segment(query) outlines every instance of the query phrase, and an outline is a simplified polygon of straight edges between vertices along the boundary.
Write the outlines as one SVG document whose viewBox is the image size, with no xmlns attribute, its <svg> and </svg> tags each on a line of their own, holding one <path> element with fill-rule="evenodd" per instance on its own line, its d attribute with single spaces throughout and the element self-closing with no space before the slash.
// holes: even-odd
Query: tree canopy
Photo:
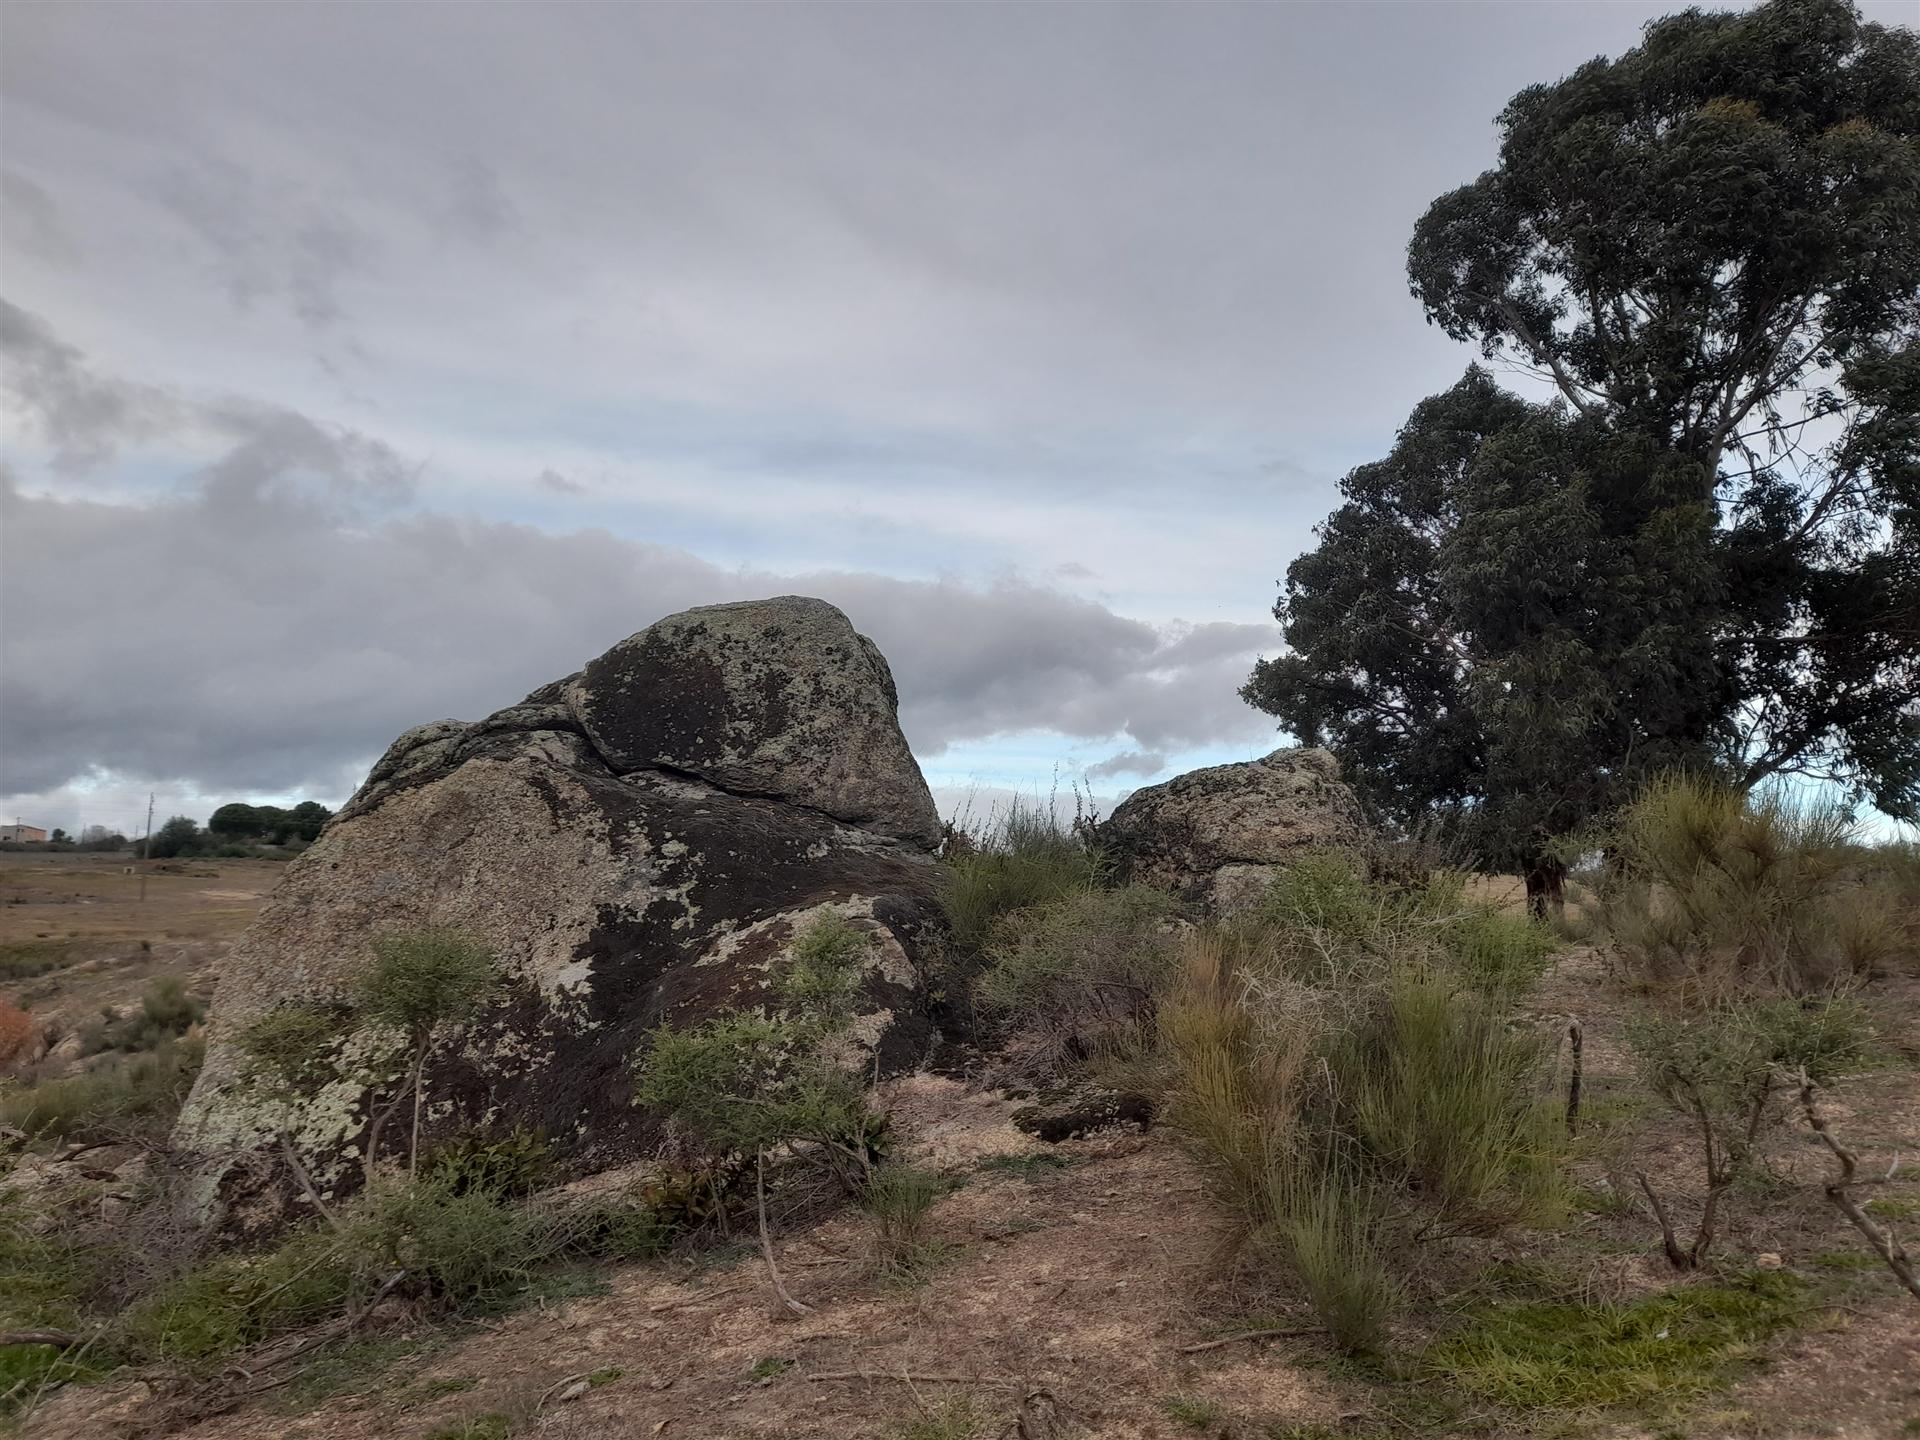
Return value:
<svg viewBox="0 0 1920 1440">
<path fill-rule="evenodd" d="M 1526 864 L 1654 768 L 1712 767 L 1745 784 L 1788 772 L 1837 780 L 1895 816 L 1920 816 L 1920 56 L 1914 33 L 1867 24 L 1842 0 L 1773 0 L 1743 13 L 1686 12 L 1652 23 L 1638 48 L 1521 92 L 1501 114 L 1499 164 L 1431 206 L 1409 245 L 1409 280 L 1430 319 L 1495 362 L 1551 385 L 1549 404 L 1505 394 L 1482 367 L 1416 409 L 1388 458 L 1349 473 L 1317 549 L 1292 565 L 1278 606 L 1291 653 L 1260 663 L 1244 692 L 1305 740 L 1332 744 L 1370 795 L 1396 815 L 1460 806 L 1489 861 Z"/>
</svg>

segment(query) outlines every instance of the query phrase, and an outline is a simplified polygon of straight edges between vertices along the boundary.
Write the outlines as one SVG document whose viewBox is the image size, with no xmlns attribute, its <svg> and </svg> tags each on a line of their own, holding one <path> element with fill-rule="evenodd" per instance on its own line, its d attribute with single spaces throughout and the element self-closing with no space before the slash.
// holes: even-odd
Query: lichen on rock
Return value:
<svg viewBox="0 0 1920 1440">
<path fill-rule="evenodd" d="M 481 1017 L 434 1046 L 427 1141 L 476 1127 L 540 1127 L 574 1175 L 631 1163 L 649 1151 L 657 1127 L 630 1103 L 630 1073 L 652 1030 L 768 1002 L 785 947 L 813 915 L 832 910 L 876 935 L 849 1032 L 868 1065 L 886 1074 L 913 1066 L 932 1039 L 915 967 L 941 929 L 932 855 L 938 828 L 931 797 L 895 720 L 896 695 L 883 658 L 837 609 L 818 600 L 787 598 L 691 611 L 650 626 L 580 671 L 473 725 L 441 720 L 401 735 L 313 846 L 294 862 L 265 908 L 229 954 L 215 999 L 206 1065 L 178 1125 L 179 1147 L 203 1160 L 204 1196 L 253 1223 L 269 1223 L 293 1194 L 289 1180 L 271 1161 L 272 1126 L 247 1084 L 237 1037 L 276 1005 L 344 997 L 381 936 L 427 926 L 460 929 L 492 950 L 508 982 Z M 355 1185 L 371 1097 L 338 1085 L 307 1097 L 297 1138 L 318 1183 L 334 1194 Z"/>
</svg>

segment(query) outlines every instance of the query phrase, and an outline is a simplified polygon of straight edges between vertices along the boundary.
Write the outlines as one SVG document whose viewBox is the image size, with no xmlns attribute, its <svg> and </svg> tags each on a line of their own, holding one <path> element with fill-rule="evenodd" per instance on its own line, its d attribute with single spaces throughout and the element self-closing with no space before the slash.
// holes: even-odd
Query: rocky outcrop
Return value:
<svg viewBox="0 0 1920 1440">
<path fill-rule="evenodd" d="M 1315 849 L 1363 847 L 1369 836 L 1356 798 L 1342 781 L 1335 757 L 1318 748 L 1287 748 L 1254 761 L 1200 769 L 1133 792 L 1098 829 L 1099 842 L 1125 879 L 1162 886 L 1221 912 L 1231 912 L 1259 899 L 1276 869 Z"/>
<path fill-rule="evenodd" d="M 658 1130 L 630 1101 L 630 1076 L 652 1029 L 769 1002 L 792 940 L 819 914 L 846 916 L 873 938 L 854 1035 L 882 1072 L 912 1067 L 931 1040 L 915 966 L 939 929 L 931 848 L 938 829 L 931 797 L 894 720 L 895 692 L 883 657 L 834 607 L 814 599 L 789 598 L 687 611 L 640 632 L 573 675 L 474 725 L 444 720 L 405 732 L 284 880 L 225 962 L 213 1009 L 207 1063 L 179 1123 L 178 1145 L 204 1158 L 208 1194 L 268 1219 L 289 1185 L 268 1154 L 267 1122 L 243 1082 L 235 1037 L 257 1017 L 290 1000 L 328 1001 L 345 993 L 381 935 L 429 926 L 458 928 L 490 946 L 509 980 L 497 1005 L 436 1048 L 429 1067 L 427 1139 L 479 1128 L 540 1127 L 576 1175 L 630 1162 L 651 1151 Z M 305 1098 L 296 1136 L 323 1187 L 350 1188 L 357 1174 L 370 1097 L 340 1081 Z"/>
</svg>

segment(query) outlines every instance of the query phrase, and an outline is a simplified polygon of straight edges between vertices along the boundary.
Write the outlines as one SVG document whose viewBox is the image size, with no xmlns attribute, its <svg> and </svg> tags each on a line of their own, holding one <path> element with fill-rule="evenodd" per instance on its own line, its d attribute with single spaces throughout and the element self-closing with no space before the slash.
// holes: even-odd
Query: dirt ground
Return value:
<svg viewBox="0 0 1920 1440">
<path fill-rule="evenodd" d="M 135 1001 L 146 984 L 163 976 L 180 976 L 195 990 L 209 991 L 219 956 L 248 923 L 285 870 L 284 862 L 249 860 L 188 860 L 147 862 L 143 899 L 141 864 L 121 855 L 0 853 L 0 995 L 45 1020 L 71 1024 L 94 1014 L 101 1005 Z M 55 963 L 38 974 L 22 973 L 50 960 Z"/>
<path fill-rule="evenodd" d="M 1197 1436 L 1298 1440 L 1468 1433 L 1501 1437 L 1593 1436 L 1597 1440 L 1885 1440 L 1920 1429 L 1920 1306 L 1861 1257 L 1864 1245 L 1820 1194 L 1829 1157 L 1801 1127 L 1782 1134 L 1765 1194 L 1736 1202 L 1718 1256 L 1731 1269 L 1779 1266 L 1815 1277 L 1847 1268 L 1846 1292 L 1767 1345 L 1726 1390 L 1655 1426 L 1591 1416 L 1479 1417 L 1471 1430 L 1421 1428 L 1393 1410 L 1384 1391 L 1331 1363 L 1300 1298 L 1240 1264 L 1197 1172 L 1170 1135 L 1120 1133 L 1044 1147 L 1010 1123 L 1017 1100 L 946 1077 L 920 1074 L 892 1084 L 884 1097 L 911 1157 L 941 1172 L 954 1186 L 930 1217 L 939 1252 L 911 1279 L 888 1278 L 872 1263 L 864 1218 L 848 1213 L 787 1231 L 778 1250 L 788 1287 L 807 1313 L 782 1311 L 750 1244 L 614 1270 L 594 1292 L 449 1331 L 394 1321 L 367 1343 L 378 1354 L 327 1384 L 301 1383 L 171 1433 L 181 1440 L 489 1440 L 493 1437 L 897 1440 L 909 1425 L 970 1405 L 979 1428 L 920 1434 L 1160 1440 Z M 1588 1293 L 1624 1300 L 1671 1284 L 1646 1207 L 1629 1191 L 1636 1168 L 1685 1208 L 1696 1163 L 1685 1127 L 1647 1100 L 1634 1082 L 1622 1035 L 1637 998 L 1593 949 L 1564 951 L 1530 1006 L 1542 1026 L 1582 1023 L 1589 1133 L 1578 1180 L 1589 1193 L 1619 1192 L 1621 1204 L 1577 1215 L 1552 1236 L 1520 1234 L 1490 1245 L 1474 1264 L 1547 1257 L 1582 1270 Z M 268 862 L 197 862 L 151 877 L 145 906 L 134 898 L 138 882 L 106 863 L 0 856 L 0 939 L 76 938 L 93 952 L 72 967 L 0 987 L 13 996 L 58 983 L 41 1004 L 72 1008 L 131 998 L 153 973 L 187 973 L 201 983 L 282 869 Z M 1889 1062 L 1836 1086 L 1827 1118 L 1869 1165 L 1920 1152 L 1920 980 L 1890 978 L 1869 991 Z M 24 1433 L 47 1440 L 118 1436 L 139 1385 L 69 1388 L 36 1411 Z M 1227 1338 L 1276 1325 L 1303 1333 L 1264 1338 Z"/>
</svg>

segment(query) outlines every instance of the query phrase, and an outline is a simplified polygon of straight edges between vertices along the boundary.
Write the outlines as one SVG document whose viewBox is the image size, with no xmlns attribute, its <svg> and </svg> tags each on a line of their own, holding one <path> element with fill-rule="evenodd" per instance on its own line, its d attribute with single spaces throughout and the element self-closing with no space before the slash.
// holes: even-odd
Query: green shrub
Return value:
<svg viewBox="0 0 1920 1440">
<path fill-rule="evenodd" d="M 143 997 L 139 1010 L 122 1018 L 108 1014 L 103 1024 L 90 1033 L 83 1048 L 89 1055 L 112 1049 L 128 1053 L 154 1049 L 166 1041 L 183 1034 L 204 1019 L 206 1003 L 187 992 L 183 981 L 176 977 L 166 977 L 151 983 Z"/>
<path fill-rule="evenodd" d="M 1750 1173 L 1769 1136 L 1783 1122 L 1787 1096 L 1802 1075 L 1819 1085 L 1867 1061 L 1872 1035 L 1863 1006 L 1849 999 L 1744 1001 L 1700 1016 L 1644 1016 L 1630 1023 L 1627 1038 L 1644 1084 L 1695 1129 L 1704 1166 L 1700 1219 L 1691 1244 L 1682 1248 L 1665 1207 L 1642 1177 L 1642 1186 L 1654 1201 L 1668 1260 L 1678 1269 L 1698 1267 L 1717 1236 L 1719 1205 L 1734 1184 Z"/>
<path fill-rule="evenodd" d="M 552 1167 L 551 1145 L 542 1131 L 518 1127 L 501 1134 L 469 1133 L 453 1137 L 428 1150 L 421 1167 L 421 1180 L 458 1196 L 476 1192 L 512 1198 L 523 1197 L 537 1190 Z"/>
<path fill-rule="evenodd" d="M 1301 1152 L 1268 1176 L 1270 1227 L 1288 1265 L 1300 1278 L 1315 1314 L 1337 1347 L 1350 1354 L 1376 1353 L 1381 1347 L 1385 1331 L 1400 1302 L 1400 1289 L 1389 1262 L 1393 1240 L 1387 1229 L 1386 1194 L 1374 1177 L 1336 1144 L 1326 1153 Z"/>
<path fill-rule="evenodd" d="M 1111 890 L 1087 890 L 1014 912 L 998 925 L 975 993 L 979 1004 L 1013 1039 L 1011 1050 L 1020 1066 L 1034 1073 L 1052 1073 L 1092 1059 L 1137 1048 L 1148 1040 L 1157 996 L 1176 966 L 1176 946 L 1168 922 L 1176 912 L 1175 903 L 1163 892 L 1145 885 Z"/>
<path fill-rule="evenodd" d="M 1526 993 L 1541 978 L 1558 943 L 1557 931 L 1517 913 L 1504 912 L 1485 906 L 1466 906 L 1439 922 L 1435 937 L 1453 972 L 1470 988 L 1500 1000 L 1511 1000 Z"/>
<path fill-rule="evenodd" d="M 942 876 L 942 901 L 950 927 L 951 942 L 961 956 L 972 956 L 984 949 L 1001 918 L 1024 908 L 1053 901 L 1096 887 L 1102 869 L 1098 857 L 1072 828 L 1060 820 L 1053 808 L 1015 799 L 978 838 L 951 845 Z"/>
<path fill-rule="evenodd" d="M 818 1058 L 818 1038 L 807 1025 L 785 1018 L 738 1014 L 720 1017 L 690 1029 L 662 1028 L 654 1031 L 634 1089 L 634 1101 L 660 1113 L 703 1149 L 717 1156 L 760 1153 L 794 1141 L 835 1142 L 863 1133 L 868 1119 L 862 1088 L 852 1076 Z"/>
<path fill-rule="evenodd" d="M 901 1164 L 887 1164 L 875 1168 L 861 1203 L 873 1221 L 875 1257 L 883 1271 L 896 1273 L 913 1268 L 926 1252 L 926 1219 L 932 1208 L 949 1187 L 932 1172 Z"/>
<path fill-rule="evenodd" d="M 164 1361 L 193 1364 L 215 1361 L 290 1330 L 333 1316 L 371 1283 L 352 1249 L 331 1233 L 314 1231 L 299 1234 L 274 1249 L 257 1254 L 221 1257 L 183 1273 L 131 1308 L 119 1326 L 127 1346 L 136 1353 Z"/>
<path fill-rule="evenodd" d="M 777 987 L 787 1007 L 779 1014 L 732 1013 L 691 1028 L 663 1026 L 654 1031 L 636 1072 L 633 1101 L 655 1111 L 700 1152 L 704 1163 L 694 1171 L 716 1174 L 738 1160 L 789 1147 L 831 1173 L 853 1196 L 861 1193 L 884 1142 L 885 1121 L 867 1109 L 863 1077 L 850 1068 L 839 1044 L 852 1018 L 848 998 L 871 941 L 868 934 L 837 916 L 826 916 L 796 938 L 790 966 Z M 707 1189 L 718 1200 L 718 1186 Z"/>
<path fill-rule="evenodd" d="M 1403 1254 L 1424 1237 L 1490 1233 L 1521 1219 L 1544 1219 L 1560 1208 L 1561 1127 L 1539 1100 L 1552 1055 L 1542 1038 L 1510 1022 L 1503 1007 L 1533 982 L 1554 942 L 1543 928 L 1467 903 L 1461 878 L 1443 873 L 1374 884 L 1354 857 L 1315 855 L 1279 876 L 1255 912 L 1231 925 L 1190 931 L 1178 939 L 1179 962 L 1156 1013 L 1157 1064 L 1143 1070 L 1157 1085 L 1163 1120 L 1190 1142 L 1223 1206 L 1250 1239 L 1292 1273 L 1338 1346 L 1354 1353 L 1378 1349 L 1400 1301 Z"/>
<path fill-rule="evenodd" d="M 1865 887 L 1852 823 L 1840 808 L 1796 802 L 1779 786 L 1748 793 L 1696 777 L 1673 774 L 1651 785 L 1626 812 L 1610 840 L 1621 873 L 1607 895 L 1604 920 L 1623 956 L 1646 980 L 1678 989 L 1689 1000 L 1711 1004 L 1751 992 L 1804 994 L 1870 973 L 1885 962 L 1899 941 L 1886 894 Z"/>
<path fill-rule="evenodd" d="M 849 1003 L 873 948 L 872 935 L 845 918 L 830 912 L 815 919 L 791 944 L 789 966 L 779 982 L 781 997 L 804 1013 L 824 1018 L 841 1016 Z"/>
<path fill-rule="evenodd" d="M 77 1076 L 40 1081 L 0 1093 L 0 1125 L 16 1127 L 32 1136 L 66 1140 L 111 1140 L 133 1132 L 157 1131 L 168 1126 L 184 1102 L 203 1059 L 204 1046 L 197 1037 L 162 1042 L 153 1051 L 101 1061 Z"/>
</svg>

